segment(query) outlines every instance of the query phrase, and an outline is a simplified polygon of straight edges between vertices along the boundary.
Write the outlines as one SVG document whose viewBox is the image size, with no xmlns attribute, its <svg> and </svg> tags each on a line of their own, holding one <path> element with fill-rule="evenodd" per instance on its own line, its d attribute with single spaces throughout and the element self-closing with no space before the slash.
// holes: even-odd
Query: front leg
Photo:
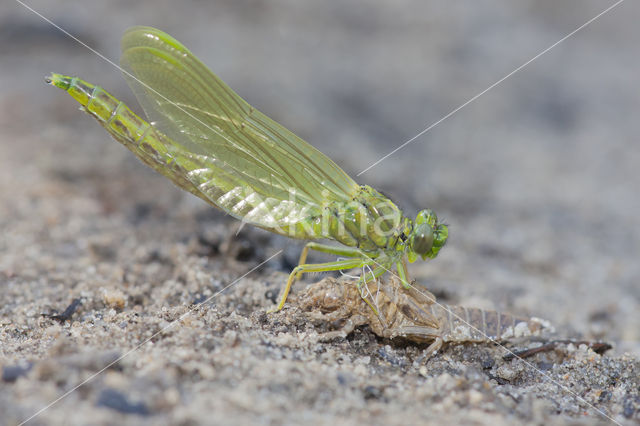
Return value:
<svg viewBox="0 0 640 426">
<path fill-rule="evenodd" d="M 398 277 L 399 277 L 403 286 L 407 289 L 411 287 L 411 285 L 408 278 L 408 270 L 406 262 L 406 260 L 403 256 L 402 260 L 397 262 L 396 265 L 398 273 Z"/>
<path fill-rule="evenodd" d="M 368 273 L 363 271 L 363 273 L 358 280 L 357 284 L 359 292 L 361 297 L 378 317 L 379 314 L 378 299 L 378 294 L 372 294 L 368 285 L 367 284 L 368 282 L 375 281 L 382 275 L 387 272 L 389 268 L 383 265 L 378 264 L 378 266 L 372 271 Z"/>
</svg>

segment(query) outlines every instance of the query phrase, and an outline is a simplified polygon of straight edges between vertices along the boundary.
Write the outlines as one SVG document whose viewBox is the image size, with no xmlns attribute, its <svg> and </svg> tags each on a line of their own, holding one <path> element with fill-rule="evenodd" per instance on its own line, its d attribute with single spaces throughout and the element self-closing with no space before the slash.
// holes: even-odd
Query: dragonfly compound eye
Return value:
<svg viewBox="0 0 640 426">
<path fill-rule="evenodd" d="M 417 254 L 424 258 L 431 250 L 433 246 L 434 240 L 434 233 L 432 228 L 428 223 L 423 223 L 415 226 L 410 236 L 409 242 L 411 250 Z"/>
</svg>

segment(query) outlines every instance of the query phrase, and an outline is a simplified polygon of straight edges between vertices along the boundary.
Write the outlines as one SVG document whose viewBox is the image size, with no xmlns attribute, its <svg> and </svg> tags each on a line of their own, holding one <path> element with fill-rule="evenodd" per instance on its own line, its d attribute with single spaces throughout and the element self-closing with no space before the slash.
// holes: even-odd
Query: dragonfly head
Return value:
<svg viewBox="0 0 640 426">
<path fill-rule="evenodd" d="M 439 224 L 435 213 L 428 209 L 420 211 L 417 216 L 412 229 L 408 237 L 408 258 L 410 262 L 414 262 L 419 255 L 424 260 L 427 258 L 435 258 L 440 250 L 446 242 L 448 235 L 448 227 L 443 224 Z"/>
</svg>

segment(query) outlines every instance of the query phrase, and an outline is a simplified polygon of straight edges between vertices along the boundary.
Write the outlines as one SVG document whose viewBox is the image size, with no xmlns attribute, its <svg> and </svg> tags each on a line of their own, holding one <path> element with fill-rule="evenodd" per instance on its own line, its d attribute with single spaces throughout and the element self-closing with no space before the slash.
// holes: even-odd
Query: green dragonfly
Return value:
<svg viewBox="0 0 640 426">
<path fill-rule="evenodd" d="M 431 210 L 421 210 L 414 220 L 407 218 L 391 200 L 369 186 L 359 185 L 329 158 L 303 140 L 244 101 L 183 45 L 168 34 L 150 27 L 133 27 L 122 36 L 122 62 L 126 78 L 151 122 L 144 121 L 121 102 L 101 88 L 78 78 L 54 73 L 45 79 L 49 83 L 66 91 L 118 141 L 134 153 L 140 160 L 184 189 L 242 221 L 288 237 L 311 240 L 329 239 L 339 242 L 342 246 L 328 245 L 314 241 L 308 243 L 302 251 L 298 265 L 290 274 L 276 310 L 282 310 L 293 282 L 303 273 L 363 269 L 358 282 L 359 286 L 377 278 L 395 266 L 403 285 L 410 286 L 406 262 L 435 257 L 447 240 L 448 229 Z M 338 260 L 326 263 L 306 264 L 309 249 L 340 256 Z"/>
</svg>

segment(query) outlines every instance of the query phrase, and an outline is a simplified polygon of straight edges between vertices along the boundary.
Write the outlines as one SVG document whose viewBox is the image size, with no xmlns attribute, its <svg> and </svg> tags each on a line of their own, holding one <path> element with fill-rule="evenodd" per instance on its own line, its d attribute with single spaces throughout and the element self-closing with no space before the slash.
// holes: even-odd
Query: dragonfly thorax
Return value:
<svg viewBox="0 0 640 426">
<path fill-rule="evenodd" d="M 402 229 L 407 220 L 397 206 L 385 196 L 369 186 L 361 185 L 347 202 L 341 201 L 335 201 L 330 203 L 324 208 L 322 220 L 322 229 L 319 233 L 328 238 L 333 239 L 347 246 L 356 247 L 366 253 L 374 254 L 394 247 Z"/>
<path fill-rule="evenodd" d="M 322 234 L 343 244 L 352 247 L 356 247 L 369 256 L 377 257 L 384 253 L 393 259 L 406 255 L 409 261 L 414 262 L 419 256 L 423 259 L 434 258 L 445 243 L 448 235 L 447 225 L 439 224 L 435 213 L 428 209 L 420 211 L 414 221 L 405 217 L 402 212 L 390 199 L 369 186 L 364 185 L 359 187 L 350 202 L 334 202 L 325 207 L 324 228 Z"/>
</svg>

